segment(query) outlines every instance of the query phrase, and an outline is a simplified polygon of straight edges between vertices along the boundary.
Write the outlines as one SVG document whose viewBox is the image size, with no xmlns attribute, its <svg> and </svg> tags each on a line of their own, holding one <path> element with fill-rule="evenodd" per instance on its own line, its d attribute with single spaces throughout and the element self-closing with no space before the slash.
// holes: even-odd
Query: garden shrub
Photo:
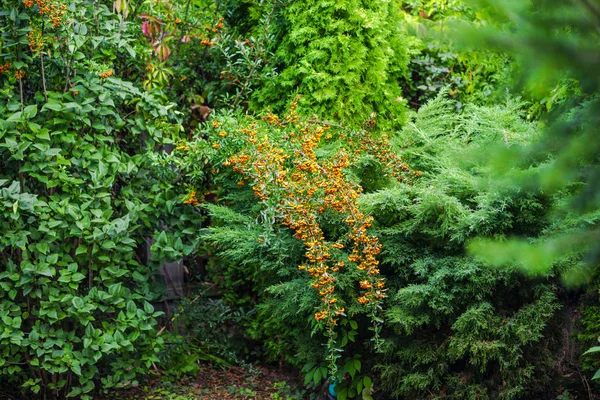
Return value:
<svg viewBox="0 0 600 400">
<path fill-rule="evenodd" d="M 139 374 L 147 374 L 163 344 L 155 329 L 158 315 L 151 303 L 161 295 L 161 288 L 152 281 L 154 263 L 141 263 L 141 245 L 177 213 L 179 223 L 171 228 L 182 230 L 187 220 L 199 224 L 198 216 L 187 212 L 173 182 L 165 181 L 151 165 L 147 152 L 178 136 L 181 127 L 171 104 L 158 93 L 150 94 L 124 78 L 134 63 L 135 45 L 140 42 L 134 28 L 99 2 L 77 1 L 66 4 L 52 0 L 3 2 L 0 14 L 0 24 L 3 72 L 0 76 L 0 255 L 0 352 L 0 377 L 23 390 L 29 398 L 36 393 L 42 398 L 88 397 L 95 388 L 132 384 Z M 181 258 L 186 249 L 180 237 L 179 246 L 163 248 L 161 258 Z M 159 188 L 163 189 L 156 198 L 150 194 Z"/>
<path fill-rule="evenodd" d="M 384 356 L 378 359 L 383 388 L 395 397 L 420 398 L 499 398 L 512 399 L 534 397 L 548 387 L 554 349 L 546 340 L 553 335 L 549 328 L 560 306 L 553 273 L 530 281 L 514 265 L 506 264 L 494 269 L 484 262 L 467 254 L 466 245 L 470 238 L 477 236 L 500 238 L 510 235 L 538 236 L 548 223 L 547 213 L 552 201 L 542 193 L 524 193 L 519 191 L 486 189 L 486 170 L 490 168 L 480 156 L 495 145 L 504 146 L 533 141 L 539 136 L 537 126 L 523 120 L 523 105 L 514 101 L 495 107 L 467 106 L 462 114 L 455 114 L 453 102 L 445 99 L 443 94 L 421 108 L 414 118 L 400 133 L 396 140 L 405 146 L 403 156 L 407 162 L 422 171 L 423 175 L 411 185 L 403 183 L 363 196 L 362 203 L 366 211 L 376 216 L 376 229 L 383 245 L 382 272 L 388 279 L 390 290 L 387 305 L 387 347 Z"/>
<path fill-rule="evenodd" d="M 219 205 L 205 205 L 214 224 L 201 234 L 214 253 L 213 271 L 230 302 L 258 308 L 247 334 L 264 341 L 269 359 L 287 361 L 303 367 L 307 383 L 318 384 L 331 373 L 352 378 L 341 380 L 338 389 L 342 397 L 355 397 L 368 386 L 367 395 L 372 389 L 373 371 L 378 370 L 382 377 L 374 383 L 395 397 L 409 396 L 419 398 L 427 393 L 454 393 L 456 397 L 517 398 L 543 391 L 552 368 L 551 357 L 555 348 L 544 343 L 560 303 L 552 274 L 529 282 L 514 265 L 495 269 L 466 253 L 466 244 L 475 236 L 499 237 L 514 234 L 536 237 L 549 224 L 545 214 L 554 200 L 540 193 L 530 194 L 509 190 L 485 190 L 485 176 L 490 167 L 479 156 L 485 148 L 533 142 L 539 137 L 538 126 L 523 119 L 523 104 L 513 99 L 495 107 L 466 106 L 460 115 L 445 92 L 422 108 L 400 133 L 390 136 L 327 125 L 326 133 L 313 137 L 307 134 L 320 129 L 318 121 L 308 122 L 294 114 L 280 118 L 269 114 L 261 120 L 224 113 L 201 130 L 202 139 L 179 146 L 180 150 L 167 158 L 193 183 L 197 170 L 213 170 L 212 181 L 219 193 Z M 349 267 L 346 250 L 335 254 L 347 263 L 335 282 L 336 302 L 345 309 L 335 326 L 320 340 L 306 329 L 309 323 L 315 333 L 322 310 L 306 275 L 301 242 L 293 236 L 296 228 L 285 229 L 287 198 L 298 189 L 296 200 L 328 192 L 326 182 L 293 180 L 286 187 L 287 176 L 301 177 L 293 168 L 309 168 L 302 157 L 309 156 L 313 145 L 317 162 L 325 168 L 344 151 L 354 154 L 353 163 L 339 165 L 348 180 L 373 188 L 360 196 L 361 213 L 376 216 L 371 234 L 382 242 L 380 273 L 389 283 L 386 299 L 386 319 L 370 320 L 350 299 L 359 297 L 360 289 L 350 283 L 355 279 L 367 287 Z M 341 242 L 348 249 L 343 217 L 321 209 L 315 217 L 327 243 Z M 375 352 L 368 327 L 375 327 L 383 338 L 382 354 Z M 332 368 L 325 348 L 345 349 Z M 380 170 L 382 176 L 373 182 L 364 170 Z M 333 172 L 321 172 L 334 187 Z M 303 150 L 295 149 L 297 137 Z"/>
</svg>

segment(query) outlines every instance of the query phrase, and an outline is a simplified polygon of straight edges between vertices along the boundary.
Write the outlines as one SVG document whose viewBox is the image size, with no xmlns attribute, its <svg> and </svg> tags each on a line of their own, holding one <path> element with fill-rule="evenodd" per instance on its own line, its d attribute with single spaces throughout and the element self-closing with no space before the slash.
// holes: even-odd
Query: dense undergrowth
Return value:
<svg viewBox="0 0 600 400">
<path fill-rule="evenodd" d="M 304 376 L 304 389 L 263 391 L 273 398 L 319 398 L 332 383 L 339 399 L 556 399 L 594 398 L 599 330 L 597 277 L 597 196 L 598 42 L 599 10 L 590 2 L 572 3 L 544 0 L 496 2 L 448 0 L 424 1 L 145 0 L 5 0 L 0 9 L 0 393 L 41 399 L 86 398 L 133 391 L 150 378 L 172 383 L 196 378 L 206 364 L 226 368 L 259 364 L 294 368 Z M 171 309 L 159 271 L 161 264 L 183 261 L 189 292 Z"/>
</svg>

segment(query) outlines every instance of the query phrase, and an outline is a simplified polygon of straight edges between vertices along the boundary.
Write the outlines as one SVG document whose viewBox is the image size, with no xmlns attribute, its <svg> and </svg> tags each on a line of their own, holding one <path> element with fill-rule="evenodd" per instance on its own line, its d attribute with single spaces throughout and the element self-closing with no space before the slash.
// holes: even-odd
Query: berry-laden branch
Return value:
<svg viewBox="0 0 600 400">
<path fill-rule="evenodd" d="M 240 130 L 246 144 L 245 149 L 228 159 L 223 165 L 231 167 L 251 183 L 254 194 L 267 206 L 274 208 L 282 224 L 293 230 L 296 238 L 302 240 L 306 248 L 305 255 L 307 262 L 297 268 L 308 272 L 312 279 L 311 286 L 316 289 L 321 297 L 321 304 L 313 315 L 316 321 L 328 334 L 328 358 L 331 368 L 335 370 L 336 351 L 334 330 L 340 316 L 345 316 L 345 310 L 336 292 L 339 273 L 349 264 L 355 266 L 358 273 L 357 290 L 361 293 L 357 301 L 371 314 L 373 325 L 378 325 L 382 321 L 377 317 L 386 294 L 385 283 L 379 272 L 377 257 L 382 248 L 377 237 L 367 232 L 374 220 L 358 209 L 358 199 L 362 191 L 361 187 L 347 178 L 345 171 L 350 165 L 348 152 L 340 149 L 332 158 L 320 159 L 316 153 L 325 133 L 330 129 L 329 125 L 300 120 L 296 113 L 294 104 L 283 122 L 275 115 L 265 117 L 269 134 L 260 133 L 256 123 Z M 343 215 L 348 233 L 335 242 L 327 241 L 318 219 L 327 209 Z M 379 346 L 379 328 L 374 326 L 375 342 Z M 349 256 L 342 251 L 348 241 L 351 245 Z"/>
</svg>

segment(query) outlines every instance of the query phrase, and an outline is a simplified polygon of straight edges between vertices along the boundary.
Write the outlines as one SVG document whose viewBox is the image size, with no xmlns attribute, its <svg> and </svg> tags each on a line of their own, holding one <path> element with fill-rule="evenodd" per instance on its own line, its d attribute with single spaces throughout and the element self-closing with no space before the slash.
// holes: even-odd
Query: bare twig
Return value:
<svg viewBox="0 0 600 400">
<path fill-rule="evenodd" d="M 23 111 L 24 105 L 24 99 L 23 90 L 22 79 L 19 75 L 19 85 L 20 97 L 21 107 L 21 111 Z"/>
<path fill-rule="evenodd" d="M 173 316 L 166 325 L 163 326 L 158 332 L 156 336 L 160 336 L 161 333 L 167 328 L 169 324 L 172 324 L 175 320 L 185 309 L 182 310 L 174 314 Z M 200 295 L 197 295 L 188 305 L 188 306 L 192 304 L 197 301 L 200 297 Z"/>
<path fill-rule="evenodd" d="M 47 89 L 46 85 L 45 70 L 43 55 L 43 53 L 44 52 L 40 51 L 40 55 L 41 71 L 42 81 L 44 97 L 46 102 L 48 102 Z"/>
</svg>

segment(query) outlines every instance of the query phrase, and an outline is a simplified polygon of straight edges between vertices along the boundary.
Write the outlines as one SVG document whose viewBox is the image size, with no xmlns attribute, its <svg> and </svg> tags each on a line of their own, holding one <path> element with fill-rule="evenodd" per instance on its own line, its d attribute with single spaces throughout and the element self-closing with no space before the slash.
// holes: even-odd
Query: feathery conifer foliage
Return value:
<svg viewBox="0 0 600 400">
<path fill-rule="evenodd" d="M 556 287 L 551 276 L 537 280 L 529 280 L 511 265 L 493 271 L 480 261 L 466 254 L 465 245 L 473 236 L 500 237 L 513 234 L 536 236 L 546 224 L 544 214 L 550 200 L 542 194 L 530 194 L 516 190 L 486 190 L 488 165 L 471 157 L 469 153 L 482 151 L 492 144 L 526 143 L 536 139 L 539 127 L 522 119 L 523 104 L 513 100 L 494 107 L 468 106 L 461 115 L 454 112 L 455 106 L 443 94 L 423 107 L 396 138 L 404 147 L 404 158 L 424 174 L 411 185 L 403 183 L 363 196 L 362 203 L 366 211 L 376 216 L 377 230 L 384 246 L 382 270 L 391 285 L 388 306 L 388 347 L 377 368 L 381 371 L 383 387 L 399 398 L 425 398 L 429 396 L 459 398 L 532 398 L 549 384 L 552 355 L 547 340 L 549 333 L 548 326 L 559 306 Z"/>
<path fill-rule="evenodd" d="M 299 111 L 307 116 L 317 115 L 321 118 L 339 121 L 349 125 L 362 124 L 373 112 L 385 117 L 379 121 L 397 126 L 403 121 L 405 105 L 398 82 L 406 68 L 407 60 L 407 41 L 398 24 L 398 10 L 395 2 L 366 0 L 338 1 L 308 0 L 294 2 L 280 9 L 281 15 L 278 21 L 282 36 L 276 52 L 276 61 L 280 67 L 280 73 L 271 83 L 267 82 L 264 88 L 256 92 L 254 100 L 258 105 L 280 113 L 298 93 L 302 96 L 299 105 Z"/>
</svg>

